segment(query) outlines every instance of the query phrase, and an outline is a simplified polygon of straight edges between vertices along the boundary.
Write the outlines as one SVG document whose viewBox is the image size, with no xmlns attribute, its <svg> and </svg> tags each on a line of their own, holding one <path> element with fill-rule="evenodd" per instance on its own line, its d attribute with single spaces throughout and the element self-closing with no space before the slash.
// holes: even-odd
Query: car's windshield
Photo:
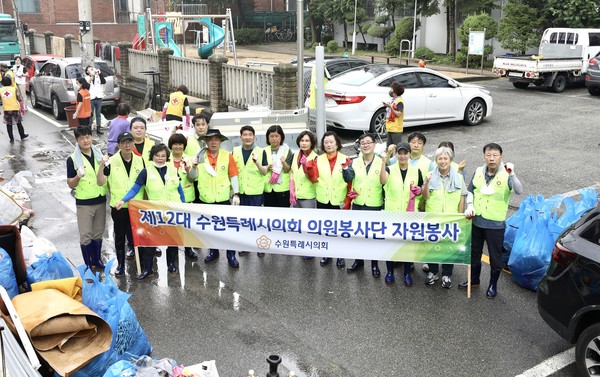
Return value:
<svg viewBox="0 0 600 377">
<path fill-rule="evenodd" d="M 12 42 L 16 43 L 18 42 L 17 33 L 17 29 L 14 21 L 9 21 L 11 22 L 3 21 L 5 22 L 0 22 L 0 43 L 8 42 Z"/>
<path fill-rule="evenodd" d="M 354 86 L 358 86 L 362 85 L 371 80 L 381 75 L 397 68 L 391 66 L 371 65 L 363 66 L 345 72 L 338 75 L 334 78 L 335 82 L 348 85 Z"/>
</svg>

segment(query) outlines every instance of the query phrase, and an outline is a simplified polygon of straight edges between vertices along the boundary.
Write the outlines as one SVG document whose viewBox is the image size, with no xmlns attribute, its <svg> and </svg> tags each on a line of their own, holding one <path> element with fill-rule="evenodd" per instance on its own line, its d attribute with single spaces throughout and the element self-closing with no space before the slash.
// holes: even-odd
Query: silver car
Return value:
<svg viewBox="0 0 600 377">
<path fill-rule="evenodd" d="M 65 119 L 65 107 L 76 104 L 76 96 L 75 85 L 76 79 L 84 75 L 83 69 L 81 65 L 81 58 L 57 58 L 48 60 L 40 69 L 38 73 L 30 80 L 30 98 L 33 108 L 39 108 L 43 106 L 51 108 L 53 114 L 56 119 Z M 116 107 L 120 99 L 120 90 L 119 83 L 112 70 L 105 61 L 96 58 L 94 62 L 95 67 L 99 69 L 106 78 L 106 83 L 104 86 L 104 91 L 103 106 L 109 106 Z"/>
</svg>

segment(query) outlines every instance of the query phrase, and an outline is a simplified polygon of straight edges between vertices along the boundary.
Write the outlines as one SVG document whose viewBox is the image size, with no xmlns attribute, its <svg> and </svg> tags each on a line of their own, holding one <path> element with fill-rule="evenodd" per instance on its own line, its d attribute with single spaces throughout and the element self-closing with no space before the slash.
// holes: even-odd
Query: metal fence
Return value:
<svg viewBox="0 0 600 377">
<path fill-rule="evenodd" d="M 129 68 L 130 76 L 139 81 L 145 82 L 147 78 L 145 74 L 139 73 L 143 71 L 154 70 L 158 71 L 158 67 L 159 63 L 158 55 L 155 53 L 130 49 L 129 52 Z"/>
</svg>

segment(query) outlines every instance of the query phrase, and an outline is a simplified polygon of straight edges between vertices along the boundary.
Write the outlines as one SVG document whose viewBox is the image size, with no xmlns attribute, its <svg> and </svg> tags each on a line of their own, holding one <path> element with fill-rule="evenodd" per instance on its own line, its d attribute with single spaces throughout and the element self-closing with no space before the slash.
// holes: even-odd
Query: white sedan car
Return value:
<svg viewBox="0 0 600 377">
<path fill-rule="evenodd" d="M 376 132 L 382 135 L 386 133 L 385 128 L 386 110 L 382 103 L 391 101 L 388 93 L 392 82 L 397 80 L 406 90 L 402 96 L 404 103 L 404 127 L 415 126 L 462 120 L 469 125 L 479 125 L 485 117 L 491 115 L 493 104 L 490 92 L 481 86 L 461 83 L 440 73 L 430 69 L 414 67 L 400 68 L 395 66 L 374 64 L 355 68 L 339 75 L 328 82 L 325 89 L 326 105 L 326 125 L 335 128 Z"/>
</svg>

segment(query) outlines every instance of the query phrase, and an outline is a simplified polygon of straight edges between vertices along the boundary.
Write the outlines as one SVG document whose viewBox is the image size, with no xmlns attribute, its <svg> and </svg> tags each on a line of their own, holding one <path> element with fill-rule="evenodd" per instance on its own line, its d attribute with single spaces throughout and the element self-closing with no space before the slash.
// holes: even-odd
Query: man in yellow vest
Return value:
<svg viewBox="0 0 600 377">
<path fill-rule="evenodd" d="M 197 160 L 194 161 L 191 169 L 189 175 L 193 179 L 197 177 L 200 203 L 207 204 L 230 205 L 240 205 L 240 193 L 238 179 L 239 172 L 233 156 L 225 150 L 220 148 L 222 141 L 229 140 L 217 129 L 212 129 L 207 132 L 205 137 L 208 149 L 202 156 L 204 162 L 200 166 Z M 235 268 L 239 268 L 239 263 L 236 258 L 234 250 L 227 250 L 227 257 L 230 267 Z M 210 254 L 204 258 L 205 263 L 209 263 L 215 260 L 219 257 L 219 249 L 210 249 Z M 230 203 L 230 190 L 233 189 L 233 196 Z"/>
<path fill-rule="evenodd" d="M 129 132 L 123 132 L 117 138 L 118 153 L 116 153 L 110 157 L 104 156 L 100 163 L 100 168 L 97 173 L 97 181 L 98 185 L 103 185 L 107 182 L 110 195 L 111 218 L 114 224 L 115 246 L 115 251 L 118 265 L 115 271 L 115 276 L 120 276 L 124 275 L 125 250 L 125 239 L 126 235 L 132 240 L 132 233 L 128 209 L 128 205 L 124 204 L 123 208 L 116 210 L 115 205 L 129 190 L 134 185 L 137 178 L 141 171 L 146 167 L 143 159 L 133 153 L 134 145 L 134 136 Z M 133 198 L 139 200 L 143 199 L 144 192 L 142 190 Z"/>
<path fill-rule="evenodd" d="M 80 236 L 80 246 L 85 264 L 89 267 L 97 267 L 102 269 L 105 267 L 101 260 L 102 237 L 105 229 L 106 215 L 106 210 L 105 206 L 107 189 L 106 184 L 98 185 L 97 180 L 97 175 L 102 157 L 101 151 L 92 144 L 92 132 L 90 127 L 82 126 L 75 129 L 74 134 L 76 141 L 76 147 L 74 152 L 67 160 L 67 182 L 70 189 L 75 189 L 77 223 Z"/>
<path fill-rule="evenodd" d="M 487 245 L 490 259 L 490 281 L 486 296 L 491 299 L 495 298 L 497 294 L 497 283 L 502 270 L 502 247 L 504 238 L 506 213 L 508 209 L 510 196 L 513 191 L 519 196 L 523 190 L 521 183 L 515 174 L 513 163 L 503 163 L 502 147 L 495 143 L 488 143 L 483 149 L 485 165 L 477 168 L 468 187 L 466 217 L 473 219 L 472 232 L 471 261 L 471 286 L 476 287 L 480 285 L 481 261 L 484 241 Z M 459 284 L 459 288 L 465 288 L 469 285 L 465 282 Z"/>
</svg>

